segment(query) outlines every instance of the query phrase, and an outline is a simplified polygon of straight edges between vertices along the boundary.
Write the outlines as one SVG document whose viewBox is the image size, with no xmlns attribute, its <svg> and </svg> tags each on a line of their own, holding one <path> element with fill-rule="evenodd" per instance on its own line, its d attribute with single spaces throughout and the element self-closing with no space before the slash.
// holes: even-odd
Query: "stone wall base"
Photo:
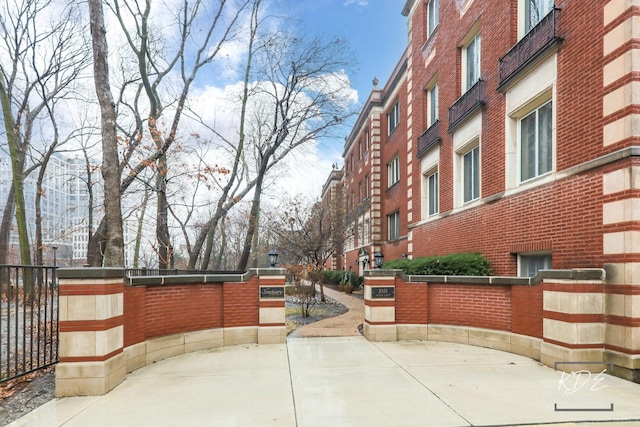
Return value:
<svg viewBox="0 0 640 427">
<path fill-rule="evenodd" d="M 126 366 L 124 353 L 120 353 L 105 361 L 69 362 L 61 362 L 56 365 L 55 374 L 55 397 L 91 396 L 104 395 L 122 382 L 126 376 Z"/>
</svg>

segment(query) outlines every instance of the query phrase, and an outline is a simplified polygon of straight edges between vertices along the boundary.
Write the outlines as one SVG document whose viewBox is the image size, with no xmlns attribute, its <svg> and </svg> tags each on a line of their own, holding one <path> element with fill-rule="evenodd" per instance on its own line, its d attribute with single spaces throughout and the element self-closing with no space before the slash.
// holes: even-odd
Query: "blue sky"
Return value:
<svg viewBox="0 0 640 427">
<path fill-rule="evenodd" d="M 407 45 L 407 18 L 401 15 L 405 0 L 280 0 L 290 13 L 302 20 L 304 26 L 314 32 L 323 33 L 328 36 L 346 38 L 354 52 L 358 63 L 356 72 L 350 76 L 354 87 L 358 90 L 359 101 L 363 103 L 367 98 L 372 88 L 373 77 L 378 77 L 381 86 L 385 84 Z"/>
<path fill-rule="evenodd" d="M 277 0 L 288 16 L 301 20 L 304 29 L 313 35 L 323 35 L 329 37 L 339 37 L 347 40 L 355 56 L 356 65 L 349 75 L 353 86 L 358 92 L 358 100 L 361 105 L 366 101 L 373 87 L 372 81 L 375 76 L 379 79 L 381 88 L 386 83 L 407 45 L 407 19 L 401 13 L 406 0 Z M 329 176 L 332 164 L 343 165 L 344 140 L 322 140 L 311 154 L 303 160 L 299 157 L 290 164 L 288 170 L 290 191 L 303 193 L 313 198 L 320 198 L 322 186 Z M 345 129 L 344 137 L 348 136 L 350 129 Z"/>
</svg>

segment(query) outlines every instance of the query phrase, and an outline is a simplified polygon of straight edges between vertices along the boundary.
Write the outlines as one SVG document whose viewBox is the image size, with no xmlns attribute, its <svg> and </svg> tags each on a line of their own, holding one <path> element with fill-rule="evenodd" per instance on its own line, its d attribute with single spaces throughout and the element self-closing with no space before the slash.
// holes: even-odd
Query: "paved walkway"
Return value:
<svg viewBox="0 0 640 427">
<path fill-rule="evenodd" d="M 325 295 L 339 302 L 348 308 L 348 312 L 341 315 L 321 320 L 313 323 L 298 327 L 295 331 L 289 334 L 289 338 L 310 337 L 328 337 L 351 336 L 359 336 L 358 326 L 364 322 L 364 300 L 355 296 L 336 291 L 325 286 L 324 291 Z"/>
<path fill-rule="evenodd" d="M 300 334 L 281 345 L 240 345 L 187 354 L 158 362 L 129 374 L 125 381 L 105 396 L 56 399 L 9 425 L 53 427 L 203 426 L 360 427 L 414 427 L 548 425 L 590 427 L 640 427 L 640 385 L 606 375 L 600 383 L 593 377 L 568 377 L 529 358 L 489 349 L 450 343 L 406 341 L 373 344 L 356 332 L 363 318 L 363 301 L 328 289 L 327 294 L 351 308 L 349 313 L 300 328 Z M 317 338 L 304 337 L 320 333 L 344 334 L 348 336 Z"/>
</svg>

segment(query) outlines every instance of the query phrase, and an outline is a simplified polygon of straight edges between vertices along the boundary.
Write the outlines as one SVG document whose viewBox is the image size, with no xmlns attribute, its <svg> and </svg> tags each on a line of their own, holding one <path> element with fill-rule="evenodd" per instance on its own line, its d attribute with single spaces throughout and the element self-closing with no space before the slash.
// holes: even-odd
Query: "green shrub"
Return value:
<svg viewBox="0 0 640 427">
<path fill-rule="evenodd" d="M 358 288 L 363 284 L 364 278 L 359 276 L 354 271 L 346 272 L 342 270 L 323 270 L 322 273 L 322 279 L 325 284 L 341 285 L 344 282 L 345 274 L 348 276 L 347 282 L 350 282 L 354 287 Z"/>
<path fill-rule="evenodd" d="M 398 269 L 409 275 L 439 275 L 462 276 L 487 276 L 491 274 L 490 261 L 480 253 L 460 253 L 440 256 L 424 257 L 413 259 L 401 259 L 384 262 L 383 269 Z"/>
</svg>

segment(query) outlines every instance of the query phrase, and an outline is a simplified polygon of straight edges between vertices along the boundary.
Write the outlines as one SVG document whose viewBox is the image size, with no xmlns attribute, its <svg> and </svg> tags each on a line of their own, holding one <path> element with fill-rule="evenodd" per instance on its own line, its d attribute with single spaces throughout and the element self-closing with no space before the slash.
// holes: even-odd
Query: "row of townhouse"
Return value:
<svg viewBox="0 0 640 427">
<path fill-rule="evenodd" d="M 325 185 L 324 199 L 340 194 L 352 224 L 343 248 L 329 263 L 328 268 L 363 270 L 372 267 L 373 255 L 382 250 L 386 260 L 471 251 L 479 251 L 491 259 L 495 275 L 532 276 L 539 269 L 606 268 L 609 282 L 627 286 L 614 291 L 629 295 L 640 295 L 640 84 L 640 7 L 633 0 L 599 0 L 591 2 L 538 0 L 407 0 L 401 13 L 408 18 L 408 46 L 384 88 L 377 81 L 344 146 L 344 165 L 341 171 L 334 170 Z"/>
</svg>

